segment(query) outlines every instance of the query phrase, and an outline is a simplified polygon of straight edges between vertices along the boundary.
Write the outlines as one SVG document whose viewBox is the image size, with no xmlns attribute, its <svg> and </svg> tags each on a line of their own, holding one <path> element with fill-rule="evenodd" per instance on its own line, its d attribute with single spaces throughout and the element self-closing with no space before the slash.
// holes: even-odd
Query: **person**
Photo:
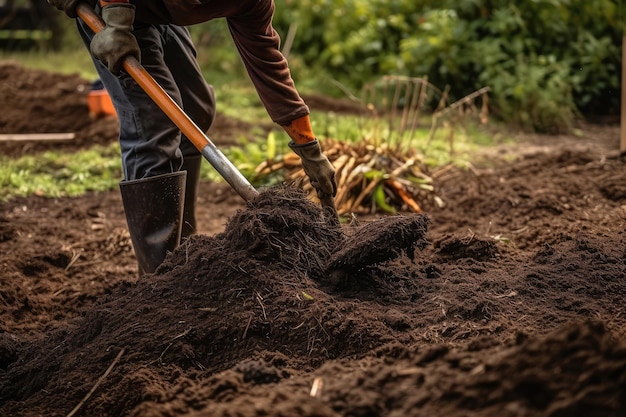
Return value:
<svg viewBox="0 0 626 417">
<path fill-rule="evenodd" d="M 213 88 L 204 78 L 196 58 L 196 50 L 186 26 L 225 17 L 235 46 L 262 103 L 273 121 L 284 128 L 290 138 L 289 147 L 300 157 L 304 169 L 321 200 L 336 195 L 335 170 L 322 151 L 311 126 L 309 109 L 297 91 L 286 59 L 280 51 L 280 38 L 272 24 L 274 0 L 88 0 L 89 4 L 100 14 L 106 26 L 96 34 L 80 19 L 76 19 L 79 33 L 91 53 L 96 70 L 112 100 L 119 120 L 119 136 L 124 178 L 119 184 L 128 227 L 138 264 L 139 275 L 154 272 L 171 250 L 196 231 L 195 207 L 202 156 L 194 146 L 123 69 L 123 60 L 127 55 L 137 58 L 146 70 L 202 130 L 208 131 L 215 116 L 215 97 Z M 77 18 L 76 7 L 81 0 L 47 0 L 51 4 L 71 18 Z"/>
</svg>

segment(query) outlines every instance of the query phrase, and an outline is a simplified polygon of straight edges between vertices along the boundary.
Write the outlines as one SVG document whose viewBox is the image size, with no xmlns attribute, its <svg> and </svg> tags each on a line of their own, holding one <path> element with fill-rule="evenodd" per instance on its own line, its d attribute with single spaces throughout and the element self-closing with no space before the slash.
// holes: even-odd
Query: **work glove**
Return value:
<svg viewBox="0 0 626 417">
<path fill-rule="evenodd" d="M 47 0 L 48 3 L 54 6 L 59 10 L 64 11 L 68 17 L 73 18 L 77 18 L 76 8 L 79 2 L 83 0 Z"/>
<path fill-rule="evenodd" d="M 120 75 L 123 59 L 127 56 L 132 56 L 140 61 L 140 49 L 136 39 L 132 32 L 132 27 L 135 16 L 135 6 L 128 3 L 113 3 L 102 8 L 102 19 L 106 23 L 106 27 L 95 35 L 92 40 L 90 48 L 93 55 L 105 65 L 109 68 L 109 71 L 116 75 Z"/>
<path fill-rule="evenodd" d="M 318 140 L 314 140 L 304 144 L 300 144 L 290 141 L 289 146 L 301 159 L 302 166 L 312 185 L 316 190 L 320 199 L 324 199 L 326 197 L 335 196 L 337 192 L 337 186 L 335 178 L 335 169 L 326 156 L 322 154 L 321 148 Z"/>
</svg>

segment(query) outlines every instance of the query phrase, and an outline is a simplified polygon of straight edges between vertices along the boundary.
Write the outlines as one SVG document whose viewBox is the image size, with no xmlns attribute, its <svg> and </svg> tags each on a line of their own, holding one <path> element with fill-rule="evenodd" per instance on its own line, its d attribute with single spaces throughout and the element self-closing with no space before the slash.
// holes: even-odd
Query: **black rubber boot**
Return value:
<svg viewBox="0 0 626 417">
<path fill-rule="evenodd" d="M 188 237 L 196 233 L 197 229 L 196 215 L 195 211 L 198 188 L 200 178 L 202 161 L 203 159 L 201 155 L 184 157 L 183 164 L 181 170 L 187 171 L 186 186 L 184 204 L 183 221 L 181 239 Z"/>
<path fill-rule="evenodd" d="M 120 182 L 120 189 L 130 235 L 138 264 L 139 276 L 154 272 L 164 259 L 168 251 L 173 251 L 180 243 L 185 190 L 186 172 L 181 171 L 142 179 Z"/>
</svg>

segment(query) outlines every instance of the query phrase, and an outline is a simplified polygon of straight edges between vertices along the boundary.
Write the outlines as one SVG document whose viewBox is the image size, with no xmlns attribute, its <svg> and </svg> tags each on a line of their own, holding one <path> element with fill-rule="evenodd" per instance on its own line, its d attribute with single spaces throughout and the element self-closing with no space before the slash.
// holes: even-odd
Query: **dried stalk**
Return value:
<svg viewBox="0 0 626 417">
<path fill-rule="evenodd" d="M 80 409 L 86 402 L 107 377 L 114 367 L 118 362 L 125 351 L 125 349 L 121 349 L 114 360 L 109 366 L 104 373 L 104 374 L 100 376 L 96 383 L 86 395 L 79 403 L 66 417 L 73 417 Z"/>
</svg>

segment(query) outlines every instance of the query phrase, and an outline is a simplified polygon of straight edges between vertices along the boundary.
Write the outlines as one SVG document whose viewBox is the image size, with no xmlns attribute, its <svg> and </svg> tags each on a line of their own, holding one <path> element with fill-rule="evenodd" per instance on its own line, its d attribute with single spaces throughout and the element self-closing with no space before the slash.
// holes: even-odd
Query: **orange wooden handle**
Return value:
<svg viewBox="0 0 626 417">
<path fill-rule="evenodd" d="M 257 196 L 258 192 L 248 181 L 220 151 L 206 135 L 186 114 L 169 95 L 144 68 L 137 59 L 131 56 L 126 56 L 123 62 L 123 67 L 126 71 L 192 143 L 242 198 L 247 201 Z M 87 3 L 79 3 L 76 9 L 77 14 L 96 34 L 107 26 Z"/>
</svg>

